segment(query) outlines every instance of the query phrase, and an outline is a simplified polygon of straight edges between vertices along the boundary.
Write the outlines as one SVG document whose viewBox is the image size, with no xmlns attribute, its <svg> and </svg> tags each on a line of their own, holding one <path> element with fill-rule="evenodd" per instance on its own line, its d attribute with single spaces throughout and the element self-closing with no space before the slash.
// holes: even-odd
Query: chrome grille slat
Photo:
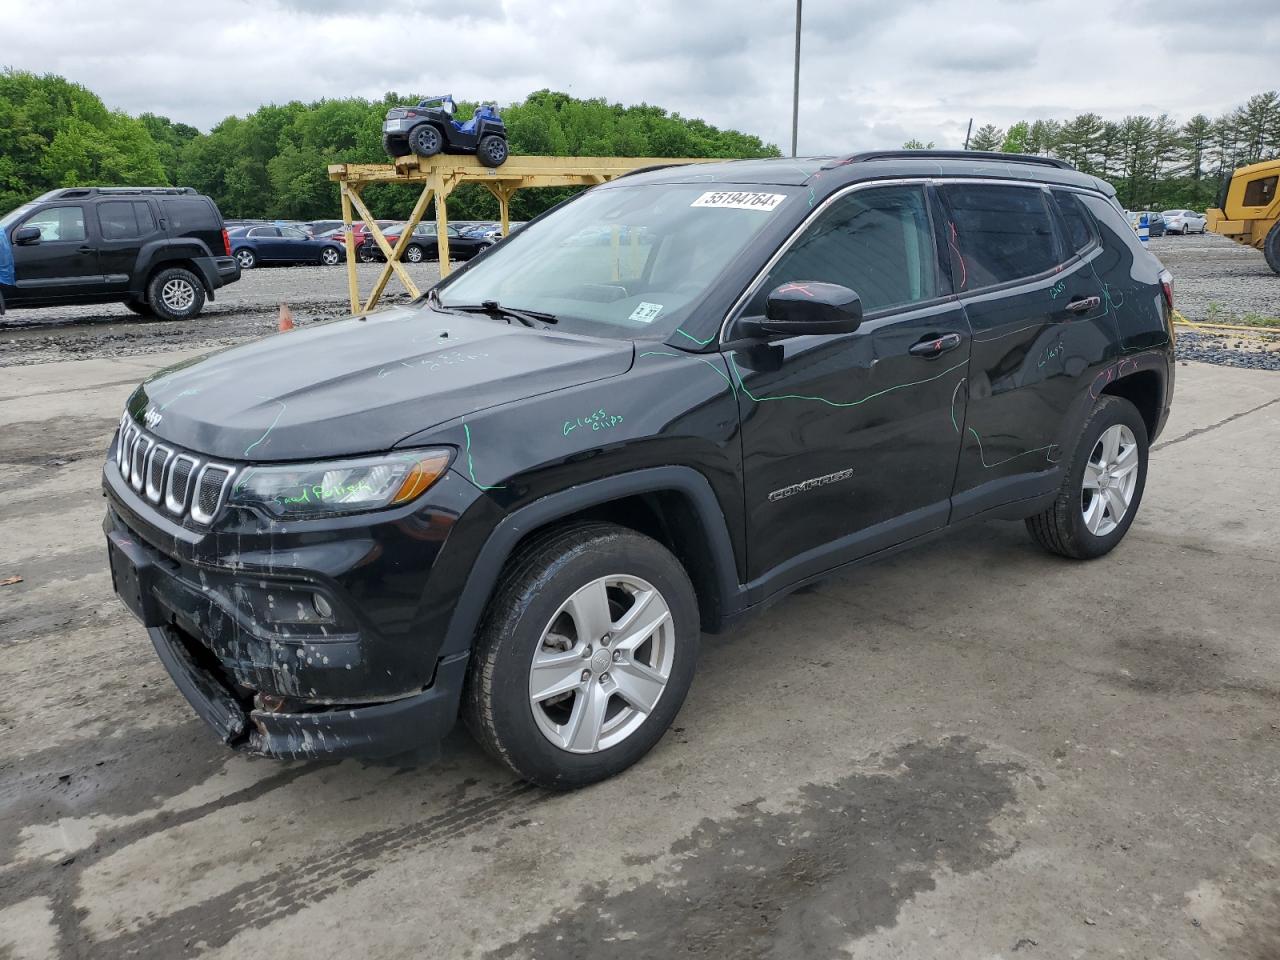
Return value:
<svg viewBox="0 0 1280 960">
<path fill-rule="evenodd" d="M 237 468 L 233 465 L 213 462 L 156 440 L 138 426 L 126 412 L 117 439 L 115 462 L 122 481 L 171 519 L 183 520 L 188 518 L 202 527 L 211 524 L 223 505 Z"/>
</svg>

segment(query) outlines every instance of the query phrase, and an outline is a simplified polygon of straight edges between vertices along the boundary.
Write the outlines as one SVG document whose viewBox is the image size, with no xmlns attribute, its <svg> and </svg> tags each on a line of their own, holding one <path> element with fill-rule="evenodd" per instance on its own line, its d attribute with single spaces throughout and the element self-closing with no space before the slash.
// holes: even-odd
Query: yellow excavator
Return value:
<svg viewBox="0 0 1280 960">
<path fill-rule="evenodd" d="M 1260 249 L 1272 270 L 1280 275 L 1280 192 L 1276 189 L 1280 178 L 1280 157 L 1239 168 L 1225 182 L 1218 198 L 1218 206 L 1206 211 L 1206 228 L 1241 243 Z"/>
</svg>

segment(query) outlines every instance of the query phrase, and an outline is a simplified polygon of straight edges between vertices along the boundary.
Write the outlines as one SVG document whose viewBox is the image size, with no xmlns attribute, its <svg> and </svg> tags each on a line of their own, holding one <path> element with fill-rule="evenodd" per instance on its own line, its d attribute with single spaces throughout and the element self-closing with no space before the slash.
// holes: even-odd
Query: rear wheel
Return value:
<svg viewBox="0 0 1280 960">
<path fill-rule="evenodd" d="M 336 247 L 325 246 L 321 251 L 320 256 L 320 262 L 325 265 L 337 265 L 342 257 L 339 251 Z"/>
<path fill-rule="evenodd" d="M 142 316 L 151 316 L 151 311 L 149 305 L 141 300 L 127 300 L 124 305 L 135 314 Z"/>
<path fill-rule="evenodd" d="M 443 137 L 440 130 L 430 123 L 422 123 L 412 129 L 408 135 L 408 145 L 412 151 L 420 156 L 428 157 L 439 153 L 443 148 Z"/>
<path fill-rule="evenodd" d="M 247 248 L 243 248 L 234 252 L 234 255 L 241 268 L 246 270 L 254 268 L 257 264 L 257 259 L 253 250 Z"/>
<path fill-rule="evenodd" d="M 477 146 L 477 157 L 483 165 L 490 167 L 497 167 L 504 163 L 508 156 L 508 144 L 505 138 L 493 134 L 489 134 L 481 138 Z"/>
<path fill-rule="evenodd" d="M 403 254 L 403 260 L 412 263 L 421 263 L 425 258 L 425 254 L 423 248 L 416 244 L 410 244 L 405 250 Z"/>
<path fill-rule="evenodd" d="M 170 321 L 186 320 L 195 317 L 203 307 L 205 300 L 204 288 L 199 279 L 190 271 L 183 268 L 170 268 L 159 271 L 151 280 L 148 286 L 148 301 L 154 314 L 160 319 Z"/>
<path fill-rule="evenodd" d="M 1263 245 L 1264 256 L 1268 264 L 1275 273 L 1280 274 L 1280 222 L 1278 222 L 1268 233 Z"/>
<path fill-rule="evenodd" d="M 1125 535 L 1138 510 L 1145 485 L 1148 460 L 1148 438 L 1145 423 L 1135 406 L 1123 398 L 1103 395 L 1087 421 L 1066 470 L 1057 498 L 1049 508 L 1025 521 L 1032 538 L 1050 552 L 1077 559 L 1100 557 L 1115 547 Z"/>
<path fill-rule="evenodd" d="M 1181 231 L 1182 235 L 1188 235 L 1190 232 L 1190 228 L 1188 224 L 1184 224 Z"/>
<path fill-rule="evenodd" d="M 535 541 L 510 560 L 478 635 L 464 696 L 463 713 L 471 732 L 492 755 L 522 777 L 549 788 L 570 789 L 615 775 L 639 760 L 660 739 L 679 711 L 692 680 L 700 631 L 696 597 L 682 565 L 664 546 L 649 538 L 613 524 L 593 523 L 565 528 Z"/>
<path fill-rule="evenodd" d="M 391 156 L 396 158 L 409 155 L 412 151 L 406 141 L 402 138 L 398 137 L 394 137 L 384 134 L 382 140 L 385 151 Z"/>
</svg>

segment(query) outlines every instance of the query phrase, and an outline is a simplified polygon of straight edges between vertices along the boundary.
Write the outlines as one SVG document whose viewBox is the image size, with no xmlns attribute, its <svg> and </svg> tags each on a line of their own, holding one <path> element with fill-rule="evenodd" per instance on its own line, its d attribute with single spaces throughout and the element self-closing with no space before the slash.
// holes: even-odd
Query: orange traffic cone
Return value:
<svg viewBox="0 0 1280 960">
<path fill-rule="evenodd" d="M 283 332 L 294 329 L 294 323 L 292 314 L 290 309 L 286 303 L 281 303 L 280 307 L 279 316 L 278 331 Z"/>
</svg>

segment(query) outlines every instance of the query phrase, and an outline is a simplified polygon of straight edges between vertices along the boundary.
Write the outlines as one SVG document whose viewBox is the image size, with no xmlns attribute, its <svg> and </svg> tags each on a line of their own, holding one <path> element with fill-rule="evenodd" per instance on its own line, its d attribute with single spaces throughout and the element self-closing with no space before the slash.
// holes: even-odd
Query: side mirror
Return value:
<svg viewBox="0 0 1280 960">
<path fill-rule="evenodd" d="M 39 227 L 31 226 L 24 226 L 15 231 L 13 235 L 13 243 L 20 245 L 30 245 L 39 243 L 41 238 L 41 231 Z"/>
<path fill-rule="evenodd" d="M 753 335 L 774 334 L 780 335 L 833 334 L 853 332 L 860 326 L 863 316 L 862 305 L 858 294 L 845 286 L 817 281 L 799 281 L 781 284 L 768 295 L 764 320 L 751 321 L 746 332 Z"/>
</svg>

